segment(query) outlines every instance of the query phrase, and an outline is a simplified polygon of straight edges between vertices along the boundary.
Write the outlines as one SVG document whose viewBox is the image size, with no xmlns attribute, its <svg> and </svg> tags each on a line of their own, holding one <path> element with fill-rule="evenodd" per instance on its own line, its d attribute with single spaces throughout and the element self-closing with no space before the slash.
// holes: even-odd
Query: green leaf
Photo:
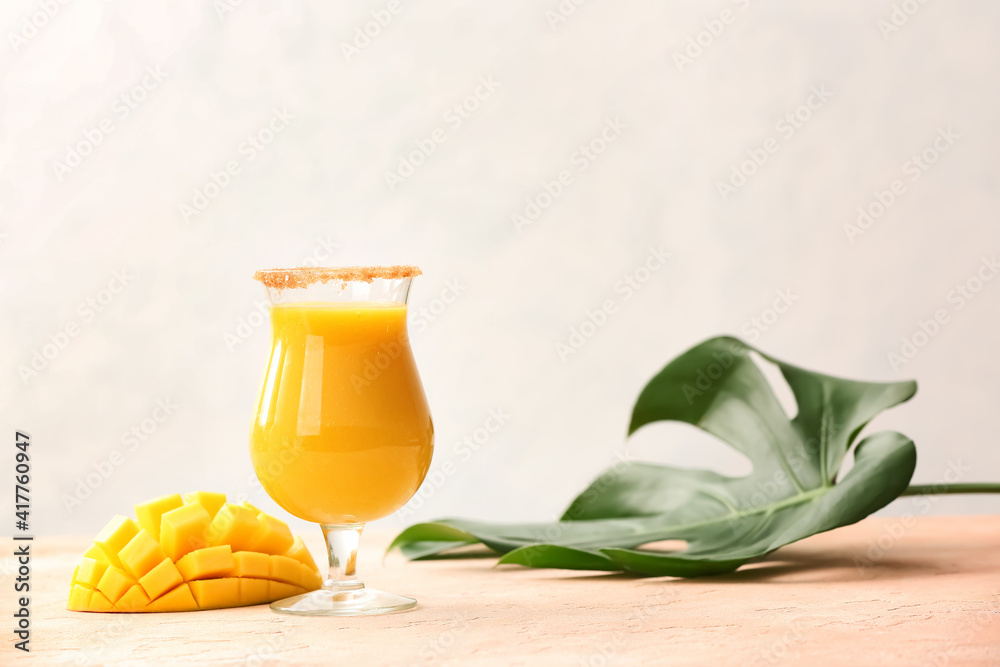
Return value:
<svg viewBox="0 0 1000 667">
<path fill-rule="evenodd" d="M 552 567 L 565 569 L 617 571 L 622 569 L 613 559 L 604 554 L 587 550 L 552 544 L 544 544 L 521 547 L 509 552 L 500 558 L 499 564 L 516 564 L 539 568 Z"/>
<path fill-rule="evenodd" d="M 916 453 L 912 441 L 897 432 L 878 432 L 854 445 L 860 432 L 875 415 L 914 396 L 915 382 L 871 383 L 838 378 L 802 369 L 759 352 L 735 338 L 719 337 L 704 342 L 677 357 L 646 385 L 634 406 L 629 433 L 655 421 L 682 421 L 708 432 L 750 458 L 754 471 L 747 477 L 728 477 L 714 472 L 623 461 L 604 472 L 572 502 L 558 523 L 495 524 L 452 519 L 414 526 L 401 533 L 390 548 L 401 547 L 410 558 L 430 558 L 458 546 L 478 541 L 504 555 L 502 562 L 537 567 L 625 571 L 644 575 L 689 577 L 729 572 L 784 545 L 816 533 L 853 523 L 891 502 L 905 490 L 915 467 Z M 751 353 L 777 365 L 796 399 L 798 413 L 789 420 Z M 637 547 L 665 540 L 685 540 L 687 549 L 674 551 L 642 550 Z M 838 472 L 853 445 L 855 465 L 838 481 Z"/>
<path fill-rule="evenodd" d="M 438 523 L 424 523 L 410 526 L 399 534 L 390 545 L 387 552 L 399 547 L 406 557 L 411 560 L 416 560 L 437 554 L 445 550 L 449 550 L 477 542 L 476 538 L 460 530 Z"/>
</svg>

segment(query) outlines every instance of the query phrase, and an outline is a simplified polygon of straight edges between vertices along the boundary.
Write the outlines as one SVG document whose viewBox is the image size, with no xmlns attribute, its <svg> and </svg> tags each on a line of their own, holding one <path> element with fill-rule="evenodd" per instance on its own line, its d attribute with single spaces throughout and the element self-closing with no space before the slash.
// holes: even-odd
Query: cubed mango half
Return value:
<svg viewBox="0 0 1000 667">
<path fill-rule="evenodd" d="M 197 492 L 160 497 L 135 506 L 137 521 L 125 516 L 115 516 L 99 533 L 72 572 L 67 608 L 74 611 L 107 612 L 174 612 L 260 604 L 314 590 L 322 585 L 322 576 L 302 539 L 292 535 L 286 523 L 245 502 L 237 504 L 226 503 L 223 493 Z"/>
</svg>

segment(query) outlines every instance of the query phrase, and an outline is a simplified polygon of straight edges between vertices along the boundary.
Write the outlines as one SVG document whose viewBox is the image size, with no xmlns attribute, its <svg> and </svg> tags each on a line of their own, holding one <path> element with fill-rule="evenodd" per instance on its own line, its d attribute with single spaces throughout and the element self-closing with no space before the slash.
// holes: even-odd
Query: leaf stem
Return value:
<svg viewBox="0 0 1000 667">
<path fill-rule="evenodd" d="M 940 484 L 918 485 L 912 485 L 906 488 L 899 496 L 906 496 L 950 494 L 969 494 L 1000 493 L 1000 483 L 970 483 L 954 484 L 938 483 Z"/>
</svg>

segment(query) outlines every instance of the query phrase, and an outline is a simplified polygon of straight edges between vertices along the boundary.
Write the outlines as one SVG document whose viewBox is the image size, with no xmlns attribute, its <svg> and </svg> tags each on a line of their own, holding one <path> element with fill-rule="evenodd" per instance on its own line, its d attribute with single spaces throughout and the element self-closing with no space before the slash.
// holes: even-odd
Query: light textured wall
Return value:
<svg viewBox="0 0 1000 667">
<path fill-rule="evenodd" d="M 269 342 L 252 270 L 316 260 L 326 264 L 413 261 L 425 268 L 412 293 L 413 342 L 437 426 L 436 477 L 411 515 L 386 519 L 393 525 L 445 515 L 519 519 L 550 519 L 622 448 L 630 406 L 645 381 L 673 356 L 711 334 L 742 333 L 771 353 L 809 368 L 871 380 L 919 379 L 919 396 L 872 425 L 903 430 L 921 452 L 915 482 L 938 482 L 956 464 L 967 481 L 1000 479 L 996 426 L 1000 278 L 985 282 L 970 301 L 954 292 L 998 253 L 1000 119 L 1000 5 L 987 1 L 670 2 L 590 0 L 563 18 L 571 1 L 443 2 L 369 2 L 180 1 L 136 3 L 73 0 L 43 21 L 39 0 L 3 2 L 0 53 L 0 267 L 3 433 L 26 428 L 33 437 L 34 528 L 41 532 L 91 532 L 136 501 L 172 491 L 211 487 L 274 507 L 252 480 L 246 436 Z M 655 425 L 632 438 L 630 453 L 655 460 L 741 472 L 747 464 L 720 444 L 677 425 Z M 887 512 L 979 513 L 1000 511 L 1000 498 L 944 498 L 925 507 L 899 500 Z M 578 351 L 561 355 L 557 347 L 608 299 L 616 309 Z M 940 309 L 948 320 L 911 360 L 894 368 L 889 359 Z M 77 333 L 35 374 L 24 379 L 18 369 L 67 327 Z M 63 502 L 117 449 L 119 465 L 78 505 Z M 620 283 L 655 252 L 670 254 L 637 290 Z M 158 400 L 177 406 L 141 441 L 122 436 L 153 416 Z M 857 229 L 858 207 L 873 207 L 896 180 L 897 195 L 881 216 Z M 502 412 L 504 424 L 477 448 L 458 444 L 485 425 L 492 412 Z M 399 161 L 430 141 L 434 152 L 410 173 Z M 777 317 L 767 311 L 782 294 L 791 305 Z M 924 170 L 910 162 L 926 150 L 935 161 Z M 366 26 L 375 36 L 346 48 Z M 0 494 L 9 498 L 10 475 L 1 476 Z M 734 168 L 754 173 L 732 181 Z"/>
</svg>

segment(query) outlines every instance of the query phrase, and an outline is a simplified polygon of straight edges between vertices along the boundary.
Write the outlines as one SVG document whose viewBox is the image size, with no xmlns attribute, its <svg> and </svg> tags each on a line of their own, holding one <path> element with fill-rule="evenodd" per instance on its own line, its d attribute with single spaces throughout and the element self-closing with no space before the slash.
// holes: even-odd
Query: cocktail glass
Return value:
<svg viewBox="0 0 1000 667">
<path fill-rule="evenodd" d="M 306 268 L 259 271 L 253 276 L 264 284 L 270 308 L 272 344 L 250 437 L 251 460 L 264 489 L 285 511 L 322 527 L 329 556 L 329 575 L 321 589 L 271 603 L 273 611 L 301 615 L 363 615 L 389 613 L 414 607 L 415 599 L 367 588 L 356 574 L 357 550 L 364 523 L 387 516 L 407 503 L 420 486 L 428 470 L 433 452 L 433 424 L 407 334 L 407 299 L 412 278 L 421 273 L 415 266 Z"/>
</svg>

